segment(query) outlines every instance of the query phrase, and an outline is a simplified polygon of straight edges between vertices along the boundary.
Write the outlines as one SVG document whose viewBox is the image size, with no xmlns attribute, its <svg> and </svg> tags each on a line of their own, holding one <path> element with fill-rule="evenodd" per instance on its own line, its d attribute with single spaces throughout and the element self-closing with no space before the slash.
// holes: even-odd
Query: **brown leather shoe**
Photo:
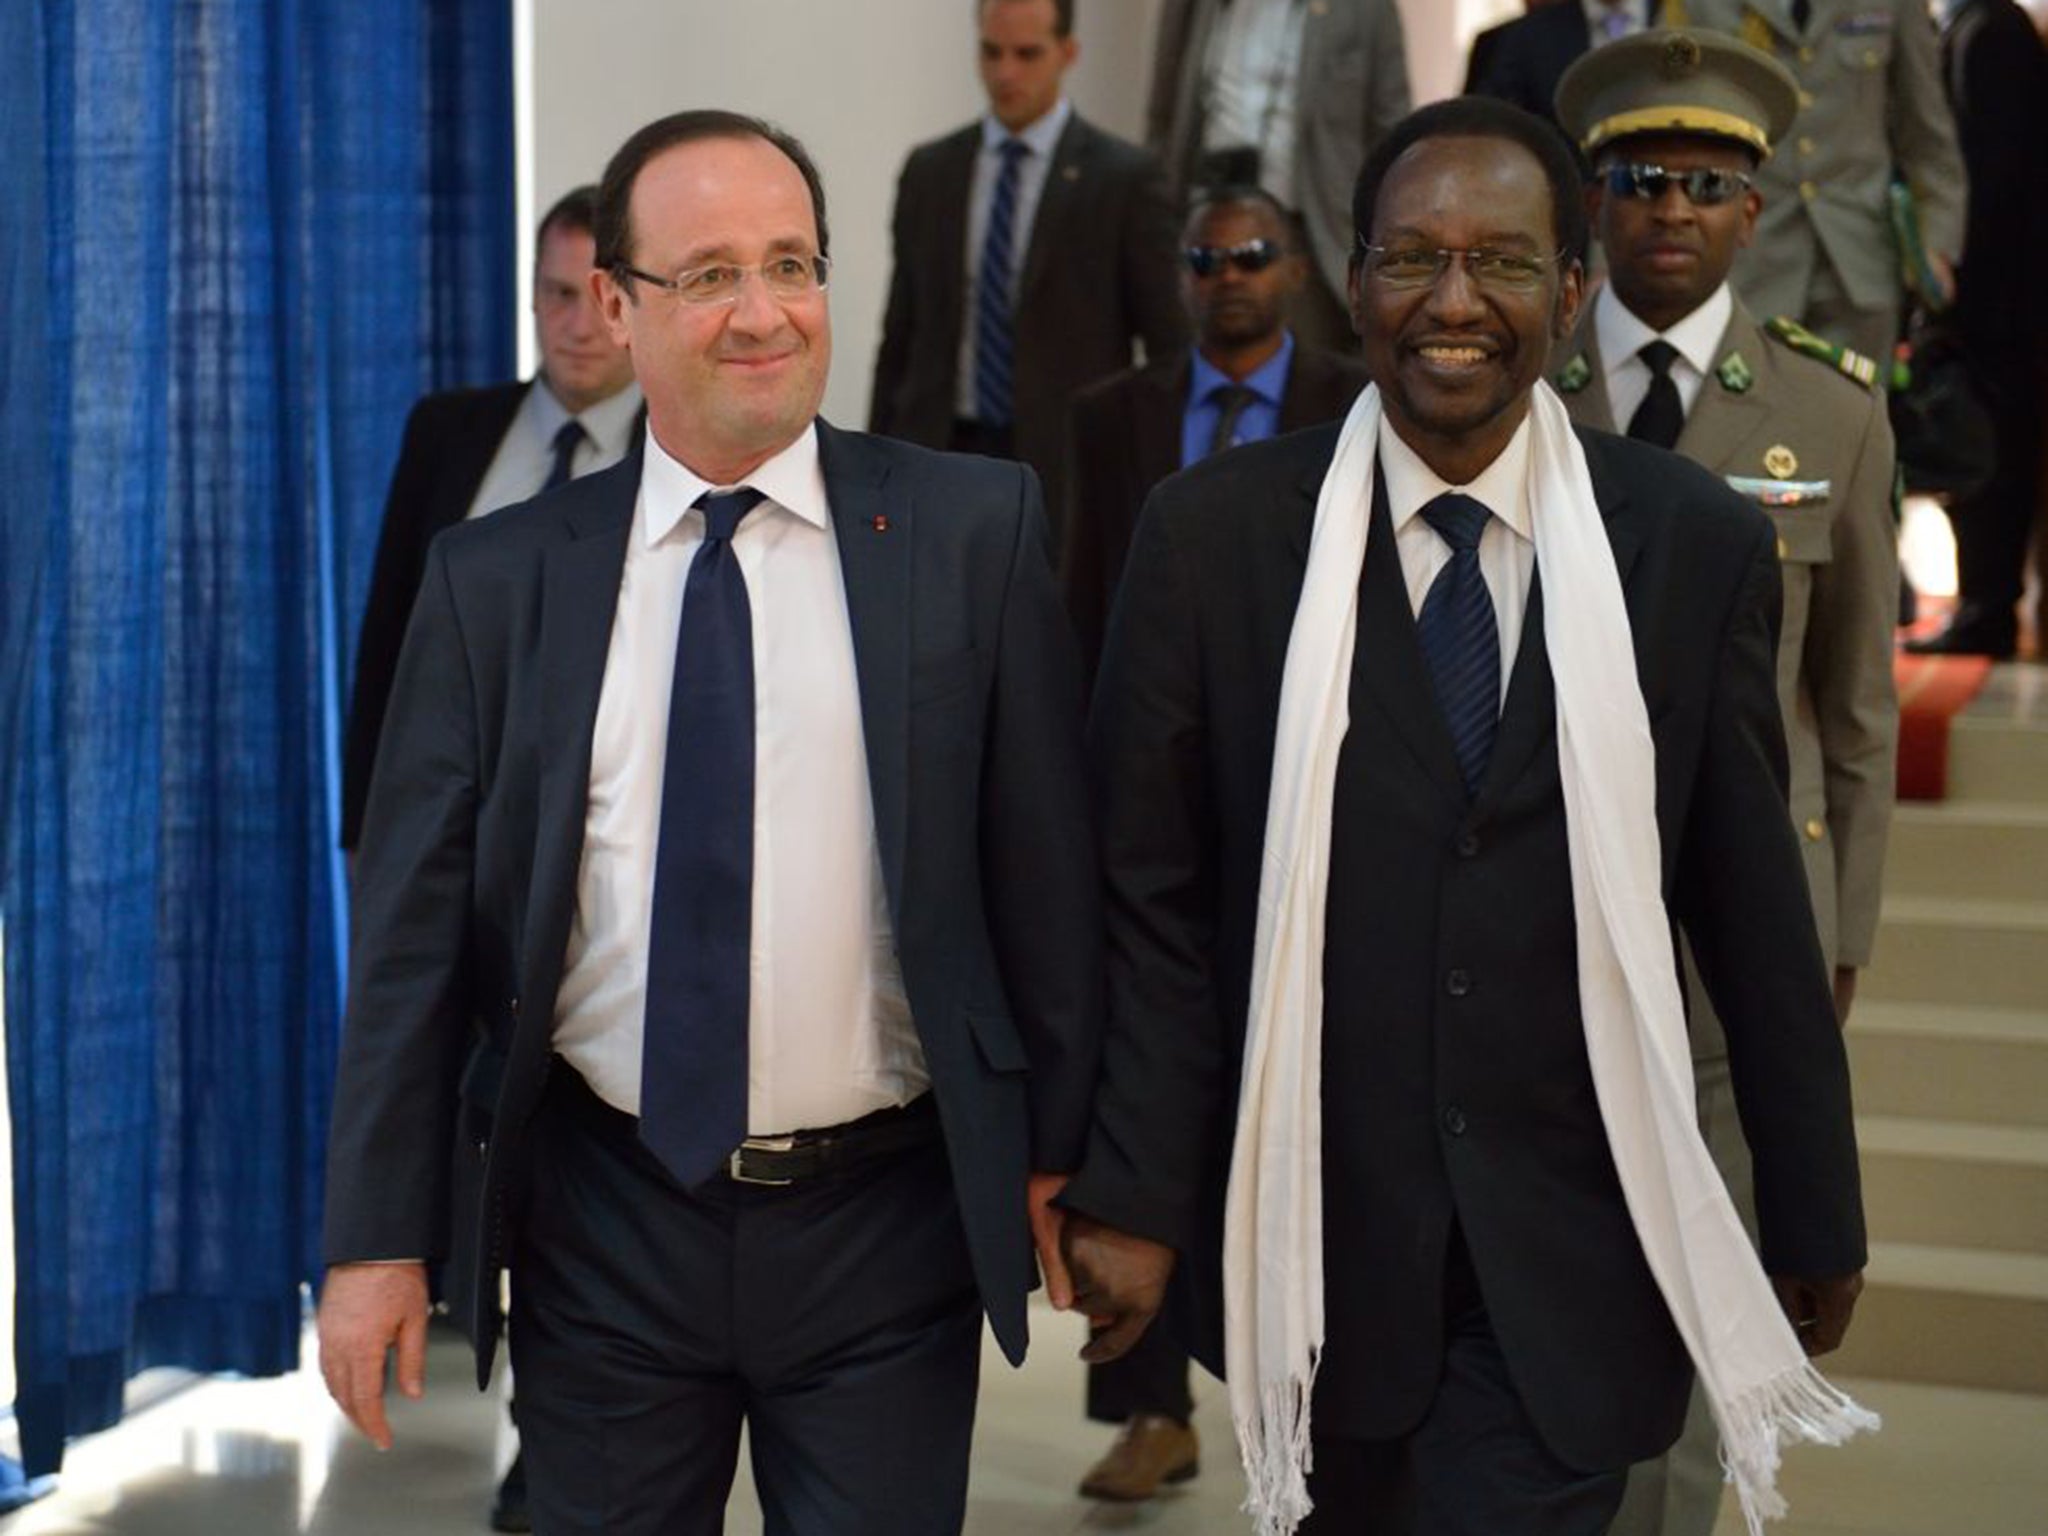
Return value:
<svg viewBox="0 0 2048 1536">
<path fill-rule="evenodd" d="M 1137 1414 L 1126 1423 L 1110 1449 L 1082 1480 L 1079 1491 L 1086 1497 L 1123 1502 L 1140 1501 L 1153 1497 L 1163 1485 L 1182 1483 L 1196 1476 L 1199 1469 L 1199 1440 L 1193 1428 L 1164 1415 Z"/>
</svg>

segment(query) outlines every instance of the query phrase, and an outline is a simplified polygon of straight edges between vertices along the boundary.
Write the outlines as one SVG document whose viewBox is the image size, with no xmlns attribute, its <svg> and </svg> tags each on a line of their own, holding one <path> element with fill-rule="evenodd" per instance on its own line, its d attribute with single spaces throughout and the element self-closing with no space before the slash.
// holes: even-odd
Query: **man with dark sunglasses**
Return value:
<svg viewBox="0 0 2048 1536">
<path fill-rule="evenodd" d="M 1593 226 L 1607 257 L 1608 278 L 1554 380 L 1576 422 L 1670 447 L 1719 474 L 1762 507 L 1775 524 L 1784 595 L 1776 677 L 1791 761 L 1790 812 L 1805 860 L 1821 944 L 1832 970 L 1838 1015 L 1846 1021 L 1859 969 L 1871 958 L 1892 796 L 1897 713 L 1890 658 L 1898 571 L 1892 518 L 1893 444 L 1874 364 L 1779 320 L 1758 325 L 1728 284 L 1737 253 L 1752 242 L 1762 203 L 1753 174 L 1798 110 L 1798 86 L 1774 60 L 1718 33 L 1669 31 L 1622 41 L 1585 56 L 1559 82 L 1558 117 L 1594 163 Z M 1696 1390 L 1682 1438 L 1662 1459 L 1638 1465 L 1613 1531 L 1620 1536 L 1709 1536 L 1723 1489 L 1713 1426 Z M 1727 1041 L 1689 957 L 1685 969 L 1697 1102 L 1706 1141 L 1752 1236 L 1756 1223 L 1750 1156 L 1734 1106 Z"/>
<path fill-rule="evenodd" d="M 1217 451 L 1337 418 L 1365 384 L 1364 369 L 1355 359 L 1306 344 L 1286 325 L 1285 314 L 1309 276 L 1307 259 L 1291 237 L 1292 222 L 1274 198 L 1254 186 L 1222 186 L 1197 202 L 1184 231 L 1180 288 L 1197 339 L 1194 348 L 1099 382 L 1077 398 L 1072 411 L 1062 584 L 1091 675 L 1138 513 L 1150 488 L 1167 475 Z M 1121 1389 L 1102 1390 L 1100 1372 L 1091 1374 L 1091 1415 L 1109 1422 L 1142 1422 L 1132 1415 L 1159 1411 L 1158 1392 L 1140 1391 L 1141 1407 L 1125 1407 Z M 1185 1362 L 1164 1350 L 1177 1390 L 1165 1400 L 1169 1410 L 1186 1401 Z"/>
</svg>

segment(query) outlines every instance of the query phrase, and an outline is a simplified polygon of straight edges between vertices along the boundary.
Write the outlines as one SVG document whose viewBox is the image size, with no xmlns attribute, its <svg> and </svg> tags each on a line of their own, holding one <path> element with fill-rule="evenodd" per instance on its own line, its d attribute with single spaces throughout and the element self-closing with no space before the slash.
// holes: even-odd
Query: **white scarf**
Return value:
<svg viewBox="0 0 2048 1536">
<path fill-rule="evenodd" d="M 1698 1132 L 1690 1058 L 1661 885 L 1652 742 L 1620 582 L 1582 451 L 1561 401 L 1541 382 L 1533 390 L 1528 483 L 1537 565 L 1547 588 L 1542 637 L 1555 678 L 1557 735 L 1577 928 L 1577 963 L 1586 1043 L 1606 1131 L 1638 1239 L 1709 1400 L 1751 1533 L 1786 1510 L 1774 1483 L 1781 1445 L 1806 1440 L 1834 1445 L 1879 1421 L 1824 1380 L 1802 1353 Z M 1322 982 L 1331 803 L 1343 740 L 1381 411 L 1377 388 L 1367 388 L 1348 415 L 1322 488 L 1284 672 L 1265 837 L 1247 1038 L 1224 1235 L 1227 1381 L 1259 1536 L 1289 1536 L 1309 1511 L 1310 1401 L 1325 1331 L 1321 1151 Z"/>
</svg>

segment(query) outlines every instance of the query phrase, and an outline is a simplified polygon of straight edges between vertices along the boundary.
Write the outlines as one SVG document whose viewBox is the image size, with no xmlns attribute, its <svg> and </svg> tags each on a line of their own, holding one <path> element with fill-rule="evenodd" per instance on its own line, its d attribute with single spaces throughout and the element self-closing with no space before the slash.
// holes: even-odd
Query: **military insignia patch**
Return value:
<svg viewBox="0 0 2048 1536">
<path fill-rule="evenodd" d="M 1765 321 L 1765 330 L 1770 336 L 1803 354 L 1828 364 L 1844 375 L 1867 387 L 1875 387 L 1878 381 L 1878 367 L 1875 361 L 1846 347 L 1830 342 L 1788 317 L 1780 316 Z"/>
<path fill-rule="evenodd" d="M 1556 387 L 1562 394 L 1574 394 L 1583 390 L 1591 382 L 1592 372 L 1590 363 L 1584 353 L 1578 353 L 1570 359 L 1556 377 Z"/>
<path fill-rule="evenodd" d="M 1776 444 L 1769 448 L 1763 456 L 1763 465 L 1768 475 L 1780 480 L 1790 479 L 1798 471 L 1798 457 L 1788 445 Z"/>
<path fill-rule="evenodd" d="M 1739 352 L 1731 352 L 1716 368 L 1716 377 L 1721 385 L 1731 393 L 1740 394 L 1745 393 L 1754 385 L 1755 377 L 1753 370 Z"/>
</svg>

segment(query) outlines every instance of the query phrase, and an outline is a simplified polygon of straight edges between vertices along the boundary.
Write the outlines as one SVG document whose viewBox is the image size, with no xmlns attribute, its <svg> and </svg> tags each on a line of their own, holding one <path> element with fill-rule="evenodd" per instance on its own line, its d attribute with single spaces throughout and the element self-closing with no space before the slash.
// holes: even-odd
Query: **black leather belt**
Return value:
<svg viewBox="0 0 2048 1536">
<path fill-rule="evenodd" d="M 908 1105 L 882 1110 L 841 1126 L 768 1137 L 749 1137 L 729 1155 L 724 1173 L 734 1183 L 761 1186 L 787 1186 L 851 1168 L 876 1159 L 932 1143 L 939 1138 L 941 1130 L 932 1094 L 925 1093 Z"/>
</svg>

